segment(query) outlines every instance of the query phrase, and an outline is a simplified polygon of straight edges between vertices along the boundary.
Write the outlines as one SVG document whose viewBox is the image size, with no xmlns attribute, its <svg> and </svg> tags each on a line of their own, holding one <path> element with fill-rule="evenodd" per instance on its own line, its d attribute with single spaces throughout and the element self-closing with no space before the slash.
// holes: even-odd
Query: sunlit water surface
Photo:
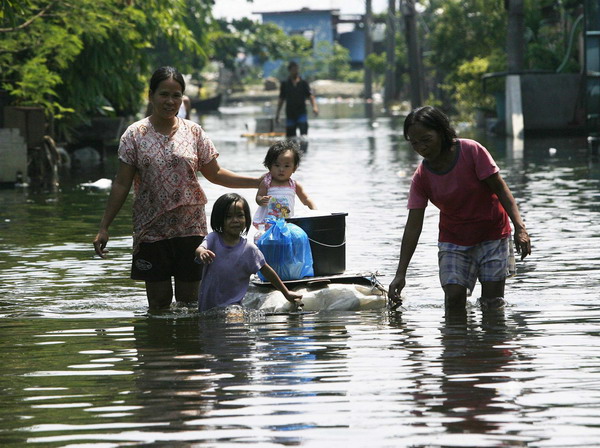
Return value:
<svg viewBox="0 0 600 448">
<path fill-rule="evenodd" d="M 507 283 L 508 308 L 501 314 L 483 315 L 476 305 L 477 287 L 465 314 L 445 317 L 437 274 L 437 211 L 430 206 L 420 244 L 411 265 L 404 309 L 395 315 L 384 310 L 268 316 L 256 314 L 202 317 L 194 309 L 176 308 L 162 314 L 148 315 L 143 287 L 128 279 L 131 239 L 130 201 L 111 227 L 110 256 L 106 261 L 93 258 L 91 245 L 108 193 L 83 190 L 78 184 L 115 175 L 116 162 L 113 154 L 102 169 L 65 177 L 60 193 L 36 194 L 21 190 L 0 190 L 0 445 L 104 447 L 141 445 L 184 446 L 257 446 L 456 447 L 520 446 L 537 447 L 600 446 L 600 163 L 587 152 L 584 139 L 527 139 L 523 147 L 461 129 L 461 135 L 478 138 L 490 148 L 518 202 L 533 239 L 533 256 L 517 264 L 518 275 Z M 402 118 L 365 119 L 362 106 L 323 105 L 321 118 L 311 120 L 309 147 L 296 176 L 322 210 L 347 212 L 347 267 L 349 271 L 378 271 L 381 282 L 389 284 L 396 265 L 411 173 L 420 161 L 401 138 Z M 220 117 L 206 117 L 201 121 L 220 152 L 221 166 L 252 175 L 260 175 L 266 147 L 239 137 L 258 110 L 230 108 Z M 210 203 L 227 190 L 204 182 Z M 254 211 L 254 190 L 243 191 Z"/>
</svg>

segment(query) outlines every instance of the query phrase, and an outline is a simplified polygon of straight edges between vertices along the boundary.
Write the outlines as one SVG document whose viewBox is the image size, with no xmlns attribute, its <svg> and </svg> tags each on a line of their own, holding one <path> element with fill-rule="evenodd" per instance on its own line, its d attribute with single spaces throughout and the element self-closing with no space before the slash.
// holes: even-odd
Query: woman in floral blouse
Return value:
<svg viewBox="0 0 600 448">
<path fill-rule="evenodd" d="M 206 196 L 197 177 L 198 170 L 209 182 L 232 188 L 258 188 L 261 179 L 242 176 L 220 167 L 217 161 L 218 154 L 212 142 L 199 125 L 176 116 L 183 100 L 185 82 L 181 74 L 171 67 L 162 67 L 155 71 L 150 81 L 149 98 L 153 111 L 151 115 L 129 126 L 121 138 L 118 154 L 119 166 L 94 245 L 97 254 L 104 259 L 109 236 L 108 228 L 126 200 L 132 184 L 134 185 L 133 224 L 133 255 L 131 278 L 145 281 L 149 308 L 157 309 L 170 307 L 173 296 L 173 277 L 176 301 L 196 304 L 202 267 L 194 262 L 194 251 L 208 232 L 205 212 Z"/>
</svg>

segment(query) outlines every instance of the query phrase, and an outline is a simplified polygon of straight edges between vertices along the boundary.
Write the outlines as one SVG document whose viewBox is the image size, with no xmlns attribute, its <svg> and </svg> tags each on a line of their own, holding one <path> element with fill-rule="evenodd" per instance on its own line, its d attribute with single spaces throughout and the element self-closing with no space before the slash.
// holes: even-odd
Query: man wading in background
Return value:
<svg viewBox="0 0 600 448">
<path fill-rule="evenodd" d="M 293 61 L 288 64 L 289 78 L 281 82 L 279 97 L 275 119 L 279 123 L 280 112 L 284 101 L 286 102 L 286 137 L 296 137 L 298 128 L 300 131 L 300 135 L 303 136 L 307 134 L 308 128 L 308 124 L 306 104 L 306 99 L 310 100 L 314 115 L 318 115 L 318 108 L 315 98 L 310 89 L 309 83 L 300 77 L 298 64 Z"/>
</svg>

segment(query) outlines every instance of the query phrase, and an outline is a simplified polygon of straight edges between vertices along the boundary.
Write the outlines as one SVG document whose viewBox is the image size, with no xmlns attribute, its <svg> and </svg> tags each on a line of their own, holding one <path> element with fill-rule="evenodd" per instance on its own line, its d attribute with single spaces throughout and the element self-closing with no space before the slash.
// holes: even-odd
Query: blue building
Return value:
<svg viewBox="0 0 600 448">
<path fill-rule="evenodd" d="M 364 21 L 362 15 L 346 16 L 340 16 L 340 11 L 336 9 L 313 10 L 308 8 L 292 11 L 256 12 L 261 15 L 263 23 L 272 23 L 278 25 L 287 35 L 301 35 L 311 41 L 314 49 L 320 42 L 327 42 L 332 49 L 335 41 L 348 49 L 350 53 L 351 65 L 359 67 L 363 64 L 365 56 L 364 45 L 364 30 L 358 26 Z M 284 61 L 267 61 L 263 67 L 265 77 L 273 74 Z M 350 29 L 337 31 L 344 26 Z"/>
</svg>

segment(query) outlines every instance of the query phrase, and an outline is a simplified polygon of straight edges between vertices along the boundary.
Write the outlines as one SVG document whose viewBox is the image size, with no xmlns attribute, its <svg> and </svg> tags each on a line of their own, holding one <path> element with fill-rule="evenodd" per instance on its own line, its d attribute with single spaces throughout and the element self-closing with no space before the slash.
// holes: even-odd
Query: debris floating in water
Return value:
<svg viewBox="0 0 600 448">
<path fill-rule="evenodd" d="M 81 187 L 85 189 L 96 190 L 108 190 L 111 188 L 112 184 L 112 180 L 106 178 L 102 178 L 93 182 L 81 183 L 80 186 Z"/>
<path fill-rule="evenodd" d="M 303 311 L 350 311 L 380 309 L 386 308 L 386 298 L 383 292 L 376 287 L 366 286 L 355 284 L 329 284 L 314 290 L 305 288 L 295 289 L 303 295 L 302 301 L 304 305 Z M 251 285 L 241 304 L 245 307 L 269 313 L 278 312 L 287 313 L 295 311 L 293 304 L 286 300 L 282 293 L 276 290 L 267 290 Z"/>
</svg>

